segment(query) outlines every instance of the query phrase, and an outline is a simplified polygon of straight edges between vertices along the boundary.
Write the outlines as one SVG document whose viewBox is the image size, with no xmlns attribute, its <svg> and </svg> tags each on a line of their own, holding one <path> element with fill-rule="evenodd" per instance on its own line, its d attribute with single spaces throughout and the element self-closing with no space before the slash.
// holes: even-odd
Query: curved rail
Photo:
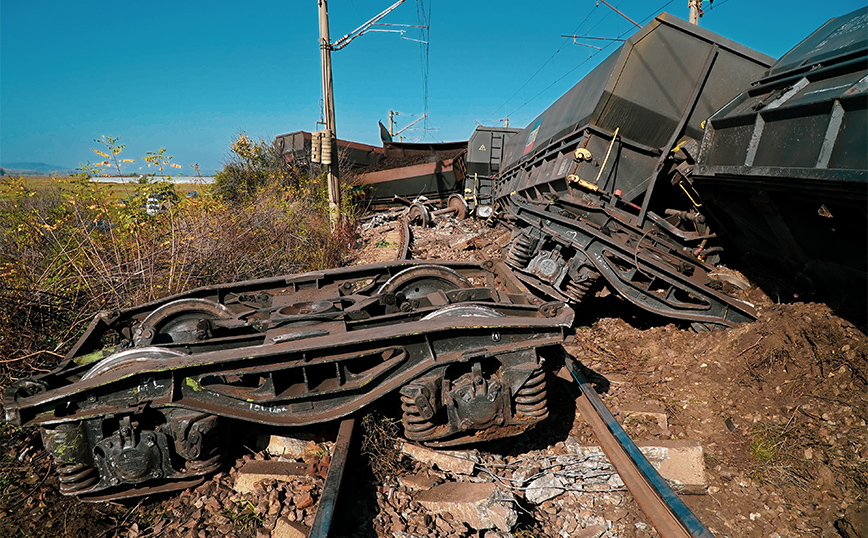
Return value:
<svg viewBox="0 0 868 538">
<path fill-rule="evenodd" d="M 577 407 L 594 431 L 600 445 L 640 507 L 663 538 L 714 538 L 712 534 L 677 496 L 639 450 L 604 404 L 572 358 L 566 357 L 565 365 L 557 375 L 566 381 L 575 380 L 582 394 L 576 400 Z"/>
<path fill-rule="evenodd" d="M 401 224 L 399 225 L 400 241 L 396 260 L 400 261 L 409 259 L 409 253 L 411 241 L 411 233 L 409 225 L 409 216 L 406 212 L 401 219 Z"/>
</svg>

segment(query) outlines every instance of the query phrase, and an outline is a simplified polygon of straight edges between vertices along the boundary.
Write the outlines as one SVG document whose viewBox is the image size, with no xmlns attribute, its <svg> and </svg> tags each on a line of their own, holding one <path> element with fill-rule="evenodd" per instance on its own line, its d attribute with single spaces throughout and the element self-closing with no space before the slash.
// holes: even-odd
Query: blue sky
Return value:
<svg viewBox="0 0 868 538">
<path fill-rule="evenodd" d="M 233 136 L 240 131 L 269 141 L 276 135 L 297 130 L 314 130 L 320 117 L 321 85 L 316 0 L 230 2 L 223 0 L 150 1 L 143 2 L 44 0 L 37 2 L 2 0 L 0 4 L 0 163 L 26 161 L 73 167 L 99 158 L 89 150 L 101 135 L 118 137 L 126 146 L 122 156 L 136 160 L 125 171 L 136 172 L 145 153 L 163 148 L 188 173 L 193 162 L 209 173 L 221 167 Z M 637 28 L 597 0 L 528 3 L 512 1 L 407 0 L 381 22 L 416 25 L 421 4 L 430 14 L 428 70 L 428 126 L 438 130 L 408 132 L 410 139 L 465 140 L 479 122 L 491 126 L 507 116 L 511 126 L 523 127 L 617 47 L 613 44 L 601 51 L 573 44 L 561 34 L 627 38 Z M 418 29 L 408 28 L 403 40 L 397 33 L 377 32 L 364 35 L 333 55 L 337 132 L 341 138 L 379 145 L 377 120 L 387 121 L 389 109 L 401 112 L 399 127 L 409 124 L 423 111 L 422 70 Z M 865 6 L 865 0 L 808 1 L 718 0 L 708 7 L 699 25 L 776 58 L 782 55 L 828 19 Z M 393 0 L 330 0 L 329 5 L 332 40 L 351 31 L 391 4 Z M 687 0 L 608 0 L 641 25 L 663 10 L 687 19 Z M 606 47 L 604 40 L 586 43 Z"/>
</svg>

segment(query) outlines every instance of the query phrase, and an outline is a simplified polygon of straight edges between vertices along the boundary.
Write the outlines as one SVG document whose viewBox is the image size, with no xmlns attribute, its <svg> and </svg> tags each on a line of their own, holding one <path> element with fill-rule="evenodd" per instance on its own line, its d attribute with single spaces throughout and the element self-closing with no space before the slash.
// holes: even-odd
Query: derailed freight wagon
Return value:
<svg viewBox="0 0 868 538">
<path fill-rule="evenodd" d="M 661 316 L 688 321 L 697 329 L 725 326 L 754 319 L 751 306 L 723 294 L 710 264 L 718 254 L 714 231 L 709 229 L 688 185 L 681 182 L 676 169 L 687 159 L 682 142 L 685 137 L 700 139 L 704 121 L 767 70 L 773 59 L 664 13 L 644 27 L 509 142 L 497 182 L 496 198 L 515 231 L 505 259 L 525 282 L 560 300 L 580 302 L 602 282 L 630 301 Z"/>
<path fill-rule="evenodd" d="M 478 126 L 468 141 L 437 143 L 398 142 L 387 139 L 388 133 L 382 135 L 382 147 L 341 140 L 337 140 L 338 159 L 342 172 L 351 177 L 351 181 L 358 184 L 356 190 L 370 207 L 376 209 L 396 204 L 395 196 L 410 200 L 423 197 L 432 202 L 444 204 L 448 200 L 457 196 L 463 201 L 462 213 L 475 213 L 485 219 L 492 214 L 494 181 L 490 177 L 499 171 L 505 145 L 518 129 Z M 274 144 L 276 152 L 289 162 L 304 167 L 317 167 L 312 161 L 312 133 L 299 131 L 275 137 Z"/>
<path fill-rule="evenodd" d="M 53 456 L 60 476 L 61 492 L 97 501 L 149 494 L 196 485 L 202 476 L 221 467 L 234 423 L 245 422 L 282 427 L 328 422 L 349 415 L 382 398 L 390 396 L 401 409 L 405 437 L 440 447 L 519 434 L 549 415 L 544 364 L 547 350 L 562 343 L 565 329 L 572 324 L 573 311 L 562 303 L 545 303 L 529 294 L 500 262 L 479 263 L 394 262 L 204 287 L 134 308 L 99 314 L 56 371 L 11 384 L 2 395 L 7 422 L 39 425 L 47 452 Z"/>
<path fill-rule="evenodd" d="M 700 195 L 704 210 L 729 245 L 774 274 L 788 276 L 800 296 L 810 296 L 817 292 L 834 307 L 842 306 L 862 318 L 868 298 L 868 133 L 868 8 L 832 19 L 778 60 L 763 76 L 709 119 L 695 167 L 687 177 Z"/>
<path fill-rule="evenodd" d="M 868 176 L 867 8 L 831 20 L 772 65 L 771 59 L 664 13 L 642 29 L 521 132 L 507 146 L 503 171 L 497 179 L 497 199 L 515 233 L 505 258 L 524 281 L 552 297 L 579 303 L 603 283 L 639 307 L 670 318 L 685 320 L 698 329 L 725 326 L 752 318 L 752 308 L 719 292 L 732 278 L 712 272 L 723 248 L 761 263 L 779 279 L 794 280 L 797 290 L 822 292 L 832 306 L 843 306 L 864 319 L 868 257 Z"/>
<path fill-rule="evenodd" d="M 424 143 L 396 142 L 384 139 L 381 147 L 343 140 L 336 140 L 337 153 L 334 157 L 341 168 L 342 174 L 356 184 L 358 196 L 375 209 L 395 204 L 395 196 L 412 199 L 422 196 L 432 200 L 445 200 L 451 195 L 460 193 L 464 186 L 464 156 L 468 142 Z M 313 133 L 298 131 L 276 137 L 273 144 L 277 153 L 289 162 L 318 171 L 317 159 L 312 159 L 313 149 Z"/>
</svg>

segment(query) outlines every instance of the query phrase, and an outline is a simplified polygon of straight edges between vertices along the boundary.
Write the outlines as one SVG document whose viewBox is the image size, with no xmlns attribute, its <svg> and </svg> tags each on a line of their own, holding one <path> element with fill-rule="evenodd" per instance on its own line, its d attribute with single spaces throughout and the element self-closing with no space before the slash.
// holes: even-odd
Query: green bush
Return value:
<svg viewBox="0 0 868 538">
<path fill-rule="evenodd" d="M 231 201 L 240 201 L 251 197 L 263 188 L 276 185 L 291 186 L 297 184 L 301 176 L 298 169 L 288 164 L 282 157 L 277 154 L 273 146 L 262 140 L 256 142 L 244 133 L 240 133 L 231 144 L 228 160 L 220 171 L 215 174 L 214 191 L 216 195 Z"/>
</svg>

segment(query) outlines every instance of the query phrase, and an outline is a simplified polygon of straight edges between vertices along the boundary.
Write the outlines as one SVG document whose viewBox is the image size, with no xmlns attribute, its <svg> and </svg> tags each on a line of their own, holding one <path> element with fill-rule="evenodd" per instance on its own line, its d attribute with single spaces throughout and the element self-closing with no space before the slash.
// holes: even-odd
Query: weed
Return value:
<svg viewBox="0 0 868 538">
<path fill-rule="evenodd" d="M 385 482 L 386 478 L 395 476 L 403 469 L 400 463 L 402 459 L 399 436 L 399 420 L 386 417 L 378 412 L 372 411 L 365 415 L 362 419 L 363 438 L 362 443 L 362 453 L 367 456 L 372 473 L 379 483 Z"/>
<path fill-rule="evenodd" d="M 752 431 L 751 438 L 749 445 L 752 457 L 759 465 L 768 465 L 778 461 L 778 450 L 784 442 L 781 437 L 781 432 L 775 428 L 765 427 L 757 428 Z"/>
<path fill-rule="evenodd" d="M 243 530 L 260 528 L 264 523 L 264 517 L 256 514 L 255 507 L 251 501 L 244 499 L 240 499 L 235 506 L 230 509 L 225 511 L 224 515 L 236 530 Z"/>
<path fill-rule="evenodd" d="M 804 467 L 804 462 L 799 456 L 799 452 L 803 450 L 808 440 L 803 437 L 804 433 L 793 416 L 786 424 L 758 424 L 749 431 L 750 438 L 748 447 L 754 463 L 749 473 L 751 477 L 761 482 L 781 486 L 788 484 L 804 487 L 808 482 L 806 478 L 810 473 Z"/>
<path fill-rule="evenodd" d="M 144 178 L 135 187 L 136 195 L 119 200 L 110 186 L 90 181 L 106 166 L 121 174 L 123 145 L 111 137 L 96 141 L 103 147 L 93 151 L 106 160 L 82 165 L 79 176 L 55 182 L 55 188 L 31 190 L 20 177 L 2 177 L 5 194 L 0 203 L 0 305 L 0 387 L 14 378 L 32 375 L 33 371 L 50 369 L 77 338 L 97 311 L 125 308 L 205 285 L 335 267 L 342 263 L 350 242 L 352 219 L 346 219 L 350 227 L 332 232 L 322 182 L 287 168 L 279 179 L 252 153 L 239 146 L 239 159 L 263 181 L 247 187 L 244 196 L 230 199 L 214 194 L 179 199 L 157 214 L 147 214 L 144 202 L 149 196 L 169 192 L 173 185 Z M 144 157 L 147 163 L 161 171 L 177 166 L 163 148 Z"/>
<path fill-rule="evenodd" d="M 374 247 L 379 248 L 391 248 L 396 247 L 399 245 L 397 243 L 388 241 L 385 238 L 380 240 L 374 244 Z"/>
</svg>

